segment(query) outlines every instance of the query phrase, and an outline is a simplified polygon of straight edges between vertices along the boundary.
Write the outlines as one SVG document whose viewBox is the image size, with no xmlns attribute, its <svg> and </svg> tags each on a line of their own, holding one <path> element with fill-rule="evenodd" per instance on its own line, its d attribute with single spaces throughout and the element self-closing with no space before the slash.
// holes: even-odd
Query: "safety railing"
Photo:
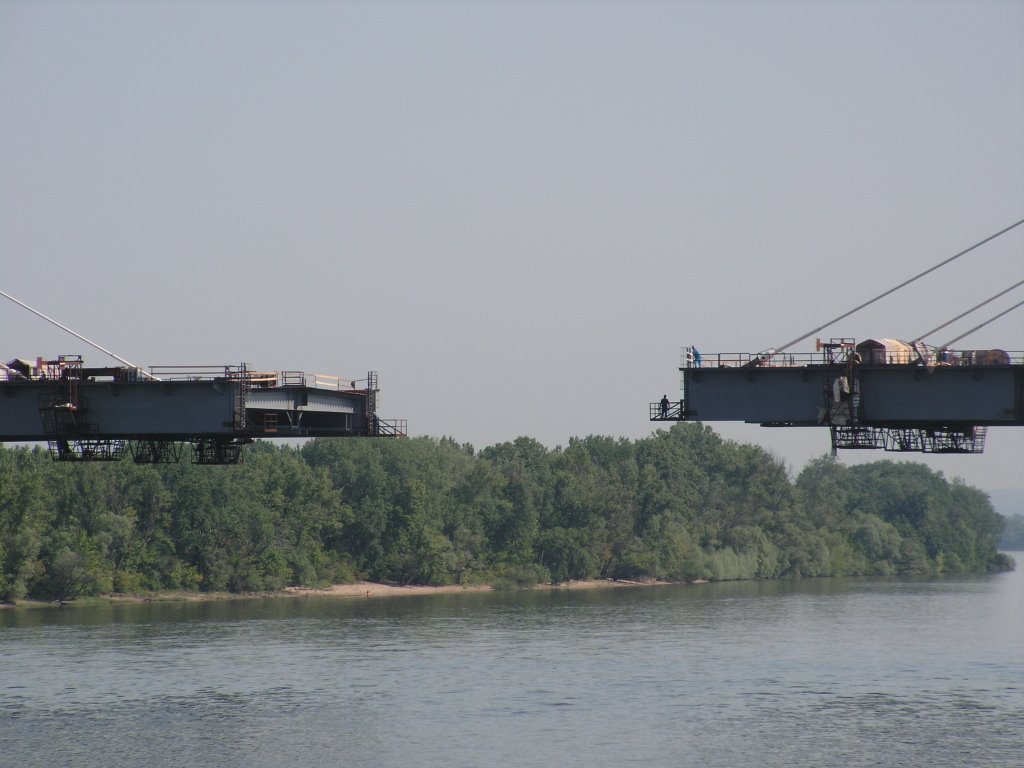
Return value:
<svg viewBox="0 0 1024 768">
<path fill-rule="evenodd" d="M 685 420 L 685 409 L 683 401 L 662 401 L 650 403 L 650 409 L 649 411 L 650 421 L 678 421 Z"/>
<path fill-rule="evenodd" d="M 309 373 L 294 371 L 283 371 L 279 374 L 279 380 L 277 386 L 290 387 L 300 386 L 333 391 L 357 391 L 362 388 L 357 386 L 359 380 L 317 373 Z"/>
<path fill-rule="evenodd" d="M 729 352 L 721 353 L 700 353 L 696 355 L 684 348 L 681 354 L 680 368 L 769 367 L 798 367 L 822 364 L 824 359 L 821 353 L 777 353 L 765 351 L 756 353 Z"/>
<path fill-rule="evenodd" d="M 369 423 L 369 433 L 374 436 L 403 437 L 407 436 L 407 420 L 403 419 L 393 419 L 387 420 L 377 417 L 371 417 Z"/>
<path fill-rule="evenodd" d="M 153 366 L 149 368 L 150 373 L 164 381 L 176 381 L 231 380 L 242 381 L 254 388 L 305 387 L 327 390 L 357 392 L 362 391 L 358 382 L 365 381 L 317 373 L 310 373 L 299 371 L 253 371 L 244 366 L 231 366 L 183 365 L 181 366 Z"/>
<path fill-rule="evenodd" d="M 174 366 L 150 366 L 148 370 L 152 377 L 165 381 L 186 381 L 247 378 L 252 375 L 261 375 L 246 370 L 245 366 L 221 365 L 178 365 Z"/>
<path fill-rule="evenodd" d="M 1007 351 L 996 349 L 988 350 L 966 350 L 962 351 L 950 350 L 932 355 L 929 364 L 938 365 L 967 366 L 1019 365 L 1024 364 L 1024 352 L 1016 351 Z"/>
<path fill-rule="evenodd" d="M 680 361 L 680 369 L 711 368 L 740 368 L 744 367 L 787 368 L 836 364 L 823 353 L 778 353 L 766 351 L 755 353 L 701 353 L 697 357 L 684 348 Z M 991 366 L 1024 365 L 1024 351 L 1008 351 L 999 349 L 977 350 L 952 350 L 940 351 L 931 349 L 928 353 L 925 362 L 929 366 Z M 886 354 L 875 354 L 862 361 L 858 355 L 854 357 L 854 361 L 872 365 L 919 365 L 919 357 L 905 352 Z"/>
</svg>

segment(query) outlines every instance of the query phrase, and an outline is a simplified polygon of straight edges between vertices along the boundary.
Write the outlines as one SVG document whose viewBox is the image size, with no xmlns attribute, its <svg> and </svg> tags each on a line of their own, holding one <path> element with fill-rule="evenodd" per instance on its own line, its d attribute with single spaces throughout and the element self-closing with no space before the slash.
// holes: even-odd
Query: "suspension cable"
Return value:
<svg viewBox="0 0 1024 768">
<path fill-rule="evenodd" d="M 946 349 L 951 345 L 962 339 L 1021 306 L 1024 305 L 1024 300 L 1012 306 L 966 332 L 942 345 L 939 349 Z"/>
<path fill-rule="evenodd" d="M 843 319 L 887 296 L 964 255 L 987 243 L 1005 233 L 1024 223 L 1024 218 L 1003 229 L 939 263 L 862 304 L 850 310 L 780 347 L 775 348 L 775 352 L 781 352 L 817 333 L 823 329 Z"/>
<path fill-rule="evenodd" d="M 151 379 L 160 380 L 155 376 L 146 371 L 98 344 L 88 339 L 62 324 L 5 292 L 0 291 L 0 295 L 5 297 L 43 319 L 74 336 L 84 342 L 133 369 L 137 370 L 142 374 Z"/>
<path fill-rule="evenodd" d="M 911 344 L 921 341 L 932 334 L 948 326 L 989 303 L 1024 284 L 1024 279 L 964 312 L 959 315 L 914 339 Z"/>
</svg>

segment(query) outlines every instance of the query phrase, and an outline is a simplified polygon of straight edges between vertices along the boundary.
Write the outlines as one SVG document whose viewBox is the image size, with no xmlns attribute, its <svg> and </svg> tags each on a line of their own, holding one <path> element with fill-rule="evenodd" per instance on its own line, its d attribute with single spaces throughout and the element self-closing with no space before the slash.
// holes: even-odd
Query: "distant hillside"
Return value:
<svg viewBox="0 0 1024 768">
<path fill-rule="evenodd" d="M 990 499 L 996 512 L 1006 518 L 1006 526 L 999 544 L 1000 550 L 1024 551 L 1024 487 L 1014 489 L 1004 489 L 989 492 Z"/>
<path fill-rule="evenodd" d="M 992 504 L 996 512 L 1005 517 L 1010 517 L 1016 515 L 1024 515 L 1024 487 L 1019 488 L 1003 489 L 992 491 L 988 491 Z"/>
</svg>

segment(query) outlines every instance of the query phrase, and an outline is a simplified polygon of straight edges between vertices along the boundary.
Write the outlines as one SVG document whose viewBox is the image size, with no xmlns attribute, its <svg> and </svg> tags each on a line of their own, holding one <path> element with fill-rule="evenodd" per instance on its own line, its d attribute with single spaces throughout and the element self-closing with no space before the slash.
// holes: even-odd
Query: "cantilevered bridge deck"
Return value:
<svg viewBox="0 0 1024 768">
<path fill-rule="evenodd" d="M 682 398 L 676 401 L 651 403 L 651 421 L 739 421 L 767 426 L 805 426 L 830 427 L 833 448 L 880 448 L 895 451 L 980 453 L 988 426 L 1024 426 L 1024 353 L 993 350 L 903 352 L 898 355 L 877 354 L 877 349 L 854 344 L 852 339 L 833 340 L 821 346 L 821 354 L 695 354 L 685 349 L 680 367 Z"/>
<path fill-rule="evenodd" d="M 128 446 L 137 462 L 177 461 L 181 442 L 192 446 L 194 459 L 202 463 L 234 463 L 242 453 L 240 447 L 256 438 L 328 436 L 403 436 L 406 431 L 405 420 L 384 420 L 376 415 L 377 374 L 371 371 L 365 379 L 355 380 L 294 371 L 256 372 L 245 365 L 153 367 L 145 371 L 128 367 L 89 368 L 77 354 L 48 361 L 13 360 L 0 370 L 0 441 L 16 442 L 48 441 L 55 458 L 66 460 L 117 460 Z"/>
</svg>

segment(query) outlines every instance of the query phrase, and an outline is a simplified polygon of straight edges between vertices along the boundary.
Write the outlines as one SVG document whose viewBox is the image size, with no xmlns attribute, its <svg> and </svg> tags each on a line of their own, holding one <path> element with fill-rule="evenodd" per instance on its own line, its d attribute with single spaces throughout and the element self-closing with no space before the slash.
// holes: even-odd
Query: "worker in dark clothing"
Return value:
<svg viewBox="0 0 1024 768">
<path fill-rule="evenodd" d="M 663 395 L 663 397 L 660 402 L 661 417 L 666 419 L 668 415 L 669 401 L 667 395 Z"/>
</svg>

